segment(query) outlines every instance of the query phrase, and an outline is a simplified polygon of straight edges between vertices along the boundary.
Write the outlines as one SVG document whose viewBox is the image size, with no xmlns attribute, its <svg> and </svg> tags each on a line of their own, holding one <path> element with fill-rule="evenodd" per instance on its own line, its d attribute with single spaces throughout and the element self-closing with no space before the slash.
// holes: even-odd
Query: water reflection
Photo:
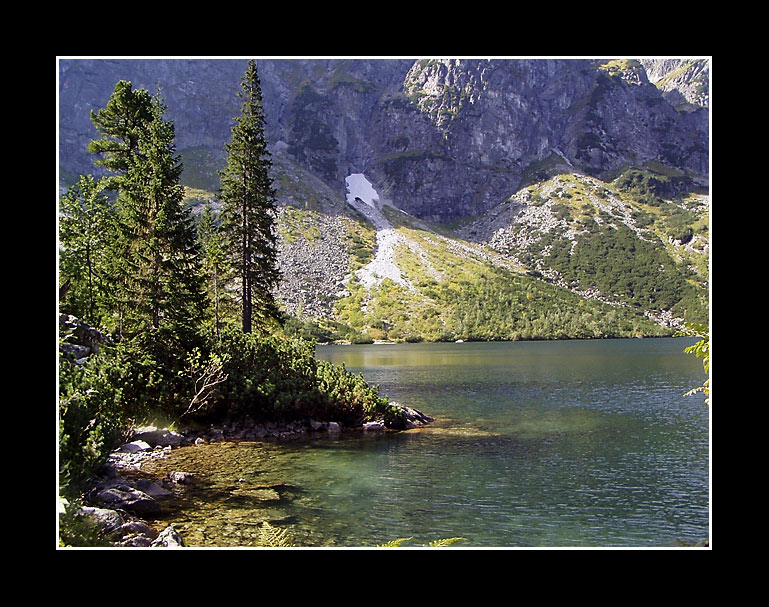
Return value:
<svg viewBox="0 0 769 607">
<path fill-rule="evenodd" d="M 429 428 L 401 433 L 365 434 L 279 444 L 267 443 L 216 444 L 175 450 L 166 461 L 152 462 L 158 475 L 186 468 L 199 474 L 195 483 L 180 490 L 166 518 L 176 523 L 189 544 L 208 546 L 259 546 L 259 529 L 264 521 L 290 529 L 291 540 L 298 546 L 374 546 L 397 538 L 412 537 L 417 545 L 445 537 L 465 537 L 469 546 L 665 546 L 708 537 L 708 414 L 705 405 L 680 395 L 702 381 L 700 363 L 682 355 L 681 340 L 625 340 L 608 342 L 549 342 L 522 344 L 460 344 L 319 348 L 319 356 L 362 373 L 392 398 L 438 416 Z"/>
</svg>

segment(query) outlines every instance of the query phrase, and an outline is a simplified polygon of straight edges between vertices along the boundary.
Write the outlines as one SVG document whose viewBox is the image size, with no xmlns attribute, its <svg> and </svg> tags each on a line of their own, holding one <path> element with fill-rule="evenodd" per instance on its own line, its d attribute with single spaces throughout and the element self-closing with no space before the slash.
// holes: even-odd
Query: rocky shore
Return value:
<svg viewBox="0 0 769 607">
<path fill-rule="evenodd" d="M 402 411 L 401 421 L 396 427 L 388 426 L 382 421 L 369 422 L 355 428 L 344 428 L 336 422 L 303 421 L 299 422 L 257 424 L 251 423 L 177 432 L 152 426 L 137 427 L 128 441 L 110 454 L 106 462 L 91 481 L 84 495 L 84 505 L 78 508 L 76 516 L 88 517 L 116 547 L 185 547 L 184 540 L 172 524 L 159 529 L 150 522 L 163 512 L 162 501 L 181 486 L 194 482 L 196 471 L 178 470 L 161 479 L 133 478 L 145 462 L 154 458 L 164 458 L 174 449 L 215 442 L 232 441 L 275 441 L 325 437 L 348 432 L 380 432 L 405 430 L 421 427 L 431 422 L 433 418 L 411 408 L 395 403 L 391 403 Z"/>
</svg>

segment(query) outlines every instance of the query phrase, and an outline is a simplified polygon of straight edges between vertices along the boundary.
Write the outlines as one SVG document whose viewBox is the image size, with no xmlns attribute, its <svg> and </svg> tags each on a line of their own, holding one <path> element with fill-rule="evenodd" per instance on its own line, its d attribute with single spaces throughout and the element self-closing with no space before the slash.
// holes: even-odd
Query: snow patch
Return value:
<svg viewBox="0 0 769 607">
<path fill-rule="evenodd" d="M 398 284 L 411 288 L 410 283 L 403 277 L 395 259 L 395 250 L 397 246 L 405 242 L 403 236 L 397 233 L 378 207 L 379 195 L 363 174 L 353 174 L 345 179 L 348 191 L 347 199 L 348 203 L 362 213 L 376 227 L 376 243 L 374 259 L 368 264 L 356 272 L 358 279 L 365 288 L 369 289 L 381 283 L 384 279 L 389 279 Z"/>
<path fill-rule="evenodd" d="M 358 198 L 370 206 L 376 208 L 375 202 L 379 200 L 379 195 L 362 172 L 356 174 L 352 174 L 345 179 L 345 182 L 348 190 L 347 199 L 348 203 L 354 204 L 356 198 Z"/>
</svg>

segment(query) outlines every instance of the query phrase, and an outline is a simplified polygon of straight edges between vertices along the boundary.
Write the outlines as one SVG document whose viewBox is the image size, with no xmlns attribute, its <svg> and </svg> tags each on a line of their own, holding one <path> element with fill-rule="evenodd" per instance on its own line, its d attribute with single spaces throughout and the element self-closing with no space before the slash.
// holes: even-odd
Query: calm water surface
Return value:
<svg viewBox="0 0 769 607">
<path fill-rule="evenodd" d="M 170 516 L 190 544 L 202 546 L 256 546 L 259 521 L 268 520 L 274 527 L 287 528 L 295 546 L 374 546 L 400 538 L 414 538 L 403 545 L 420 546 L 437 539 L 463 537 L 456 547 L 656 547 L 698 542 L 709 537 L 709 411 L 702 396 L 681 396 L 705 380 L 701 362 L 682 350 L 693 341 L 680 339 L 342 346 L 318 346 L 317 357 L 341 365 L 380 386 L 381 394 L 437 417 L 428 428 L 401 433 L 367 434 L 277 444 L 265 443 L 216 444 L 176 450 L 163 466 L 201 470 L 201 482 L 178 499 Z"/>
</svg>

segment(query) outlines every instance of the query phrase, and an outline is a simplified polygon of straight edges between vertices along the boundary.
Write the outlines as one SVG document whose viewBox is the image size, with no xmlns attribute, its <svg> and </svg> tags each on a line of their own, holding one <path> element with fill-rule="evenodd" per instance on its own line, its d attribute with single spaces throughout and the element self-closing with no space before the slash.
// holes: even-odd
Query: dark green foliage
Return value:
<svg viewBox="0 0 769 607">
<path fill-rule="evenodd" d="M 179 181 L 182 167 L 176 154 L 173 123 L 162 119 L 166 109 L 160 97 L 151 97 L 145 90 L 133 90 L 130 82 L 120 81 L 104 110 L 92 114 L 92 120 L 102 138 L 91 142 L 89 150 L 100 155 L 97 162 L 115 173 L 106 181 L 110 188 L 118 191 L 116 210 L 119 229 L 112 247 L 112 283 L 115 293 L 112 324 L 121 337 L 148 336 L 156 340 L 154 346 L 158 355 L 170 358 L 177 357 L 195 341 L 205 304 L 196 235 L 188 210 L 183 205 L 184 190 Z"/>
<path fill-rule="evenodd" d="M 65 509 L 59 513 L 59 547 L 73 547 L 106 548 L 114 547 L 114 543 L 110 539 L 104 528 L 98 524 L 93 517 L 82 515 L 79 511 L 83 502 L 75 496 L 68 496 L 71 498 L 63 503 Z"/>
<path fill-rule="evenodd" d="M 436 294 L 443 306 L 453 311 L 447 328 L 452 330 L 446 339 L 483 340 L 513 340 L 624 337 L 639 335 L 664 335 L 665 330 L 639 315 L 592 300 L 584 299 L 567 291 L 527 276 L 516 275 L 500 269 L 490 269 L 487 273 L 470 282 L 441 283 Z"/>
<path fill-rule="evenodd" d="M 607 213 L 599 211 L 602 225 L 588 218 L 580 221 L 579 226 L 585 231 L 574 244 L 562 231 L 554 230 L 540 234 L 540 240 L 520 256 L 524 263 L 533 263 L 538 259 L 549 269 L 557 271 L 565 283 L 580 290 L 597 290 L 607 300 L 619 302 L 640 312 L 644 310 L 655 311 L 671 310 L 680 317 L 696 322 L 702 322 L 707 316 L 707 293 L 697 285 L 697 279 L 692 269 L 672 258 L 664 243 L 651 232 L 646 232 L 642 239 L 633 230 Z M 661 202 L 670 213 L 664 221 L 670 227 L 668 234 L 686 242 L 693 234 L 690 224 L 695 216 L 672 203 Z M 650 224 L 654 221 L 650 214 L 639 211 L 634 214 L 641 224 Z"/>
<path fill-rule="evenodd" d="M 100 155 L 97 162 L 114 173 L 102 183 L 118 194 L 113 208 L 106 205 L 94 180 L 85 178 L 62 199 L 63 283 L 78 284 L 79 275 L 72 260 L 82 249 L 86 231 L 95 232 L 94 224 L 101 226 L 100 257 L 94 273 L 109 289 L 96 292 L 109 297 L 91 298 L 97 304 L 85 306 L 86 318 L 103 321 L 118 344 L 91 356 L 81 367 L 62 357 L 60 371 L 60 457 L 62 477 L 76 484 L 91 472 L 115 446 L 133 419 L 148 417 L 150 409 L 177 416 L 191 396 L 191 380 L 185 372 L 187 353 L 202 344 L 201 325 L 205 304 L 196 235 L 188 210 L 183 207 L 183 188 L 178 181 L 181 170 L 175 151 L 173 124 L 162 119 L 165 107 L 160 99 L 120 81 L 106 107 L 91 116 L 102 138 L 91 143 L 89 150 Z M 83 310 L 82 297 L 74 297 L 62 306 L 63 311 Z M 94 245 L 89 244 L 91 259 Z"/>
<path fill-rule="evenodd" d="M 566 279 L 584 289 L 594 288 L 614 298 L 645 309 L 658 310 L 669 309 L 681 299 L 687 290 L 686 274 L 670 257 L 660 242 L 639 239 L 633 231 L 620 222 L 617 226 L 604 225 L 583 236 L 578 242 L 572 253 L 570 242 L 564 239 L 554 240 L 548 264 Z"/>
<path fill-rule="evenodd" d="M 276 214 L 275 193 L 270 175 L 271 160 L 264 134 L 265 117 L 262 105 L 262 95 L 255 62 L 251 60 L 241 83 L 242 88 L 238 95 L 243 101 L 240 115 L 236 117 L 230 143 L 225 146 L 228 153 L 227 166 L 221 173 L 221 198 L 224 203 L 222 229 L 225 236 L 226 250 L 238 278 L 241 297 L 243 332 L 250 332 L 254 323 L 262 325 L 278 319 L 279 313 L 272 291 L 280 277 L 277 265 L 276 235 L 274 225 Z"/>
<path fill-rule="evenodd" d="M 682 176 L 670 176 L 648 169 L 632 168 L 624 171 L 612 184 L 621 192 L 632 195 L 638 201 L 653 206 L 659 206 L 663 200 L 673 198 L 682 192 L 692 190 L 693 184 L 689 178 Z"/>
<path fill-rule="evenodd" d="M 60 356 L 59 373 L 59 399 L 60 471 L 62 479 L 75 487 L 89 476 L 126 437 L 132 424 L 159 417 L 175 420 L 179 418 L 189 403 L 193 393 L 193 375 L 190 371 L 189 356 L 177 361 L 170 361 L 157 357 L 155 351 L 147 342 L 156 343 L 150 336 L 144 340 L 138 337 L 131 340 L 124 340 L 112 346 L 103 346 L 97 354 L 93 354 L 80 366 L 64 356 Z"/>
<path fill-rule="evenodd" d="M 202 263 L 206 278 L 209 297 L 213 305 L 213 335 L 218 336 L 223 314 L 227 311 L 228 298 L 224 295 L 223 286 L 227 280 L 227 273 L 229 269 L 229 264 L 224 248 L 224 240 L 219 226 L 215 220 L 210 204 L 206 204 L 205 210 L 197 226 L 198 238 L 202 251 Z"/>
<path fill-rule="evenodd" d="M 694 235 L 694 229 L 690 226 L 684 226 L 671 229 L 668 231 L 668 235 L 674 240 L 676 240 L 683 244 L 690 242 Z"/>
<path fill-rule="evenodd" d="M 140 139 L 143 137 L 147 124 L 153 120 L 152 102 L 149 93 L 144 90 L 133 90 L 131 82 L 119 81 L 105 108 L 91 114 L 91 119 L 103 139 L 91 141 L 87 150 L 100 156 L 95 164 L 103 166 L 116 175 L 123 175 L 129 172 L 136 162 Z M 123 185 L 115 182 L 120 181 L 120 177 L 113 177 L 110 181 L 110 189 L 119 189 Z"/>
<path fill-rule="evenodd" d="M 207 421 L 249 418 L 256 421 L 310 419 L 337 421 L 345 425 L 354 425 L 371 418 L 388 413 L 390 409 L 385 398 L 379 397 L 377 388 L 368 385 L 361 377 L 348 373 L 343 366 L 337 367 L 314 358 L 314 346 L 308 342 L 279 335 L 248 333 L 232 328 L 223 329 L 217 351 L 228 358 L 224 367 L 229 379 L 218 387 L 210 405 L 199 417 Z"/>
<path fill-rule="evenodd" d="M 61 283 L 61 311 L 78 317 L 93 325 L 98 325 L 109 308 L 110 290 L 110 262 L 109 249 L 116 231 L 114 207 L 103 192 L 103 187 L 89 175 L 80 177 L 78 182 L 70 188 L 60 201 L 59 229 L 59 264 Z"/>
<path fill-rule="evenodd" d="M 92 474 L 96 467 L 104 462 L 109 452 L 113 450 L 124 435 L 134 406 L 131 396 L 135 388 L 135 382 L 130 381 L 131 368 L 123 358 L 103 352 L 91 357 L 82 367 L 64 357 L 60 357 L 59 366 L 59 467 L 61 484 L 76 487 Z"/>
<path fill-rule="evenodd" d="M 309 319 L 303 321 L 293 316 L 284 314 L 281 320 L 282 327 L 284 332 L 287 336 L 297 338 L 315 343 L 329 342 L 335 339 L 340 324 L 329 320 L 327 323 L 335 328 L 321 326 L 319 322 Z"/>
<path fill-rule="evenodd" d="M 667 236 L 684 244 L 689 242 L 694 237 L 694 230 L 693 225 L 697 219 L 695 214 L 691 211 L 683 209 L 677 205 L 669 204 L 666 209 L 667 215 L 664 220 L 664 224 Z"/>
</svg>

